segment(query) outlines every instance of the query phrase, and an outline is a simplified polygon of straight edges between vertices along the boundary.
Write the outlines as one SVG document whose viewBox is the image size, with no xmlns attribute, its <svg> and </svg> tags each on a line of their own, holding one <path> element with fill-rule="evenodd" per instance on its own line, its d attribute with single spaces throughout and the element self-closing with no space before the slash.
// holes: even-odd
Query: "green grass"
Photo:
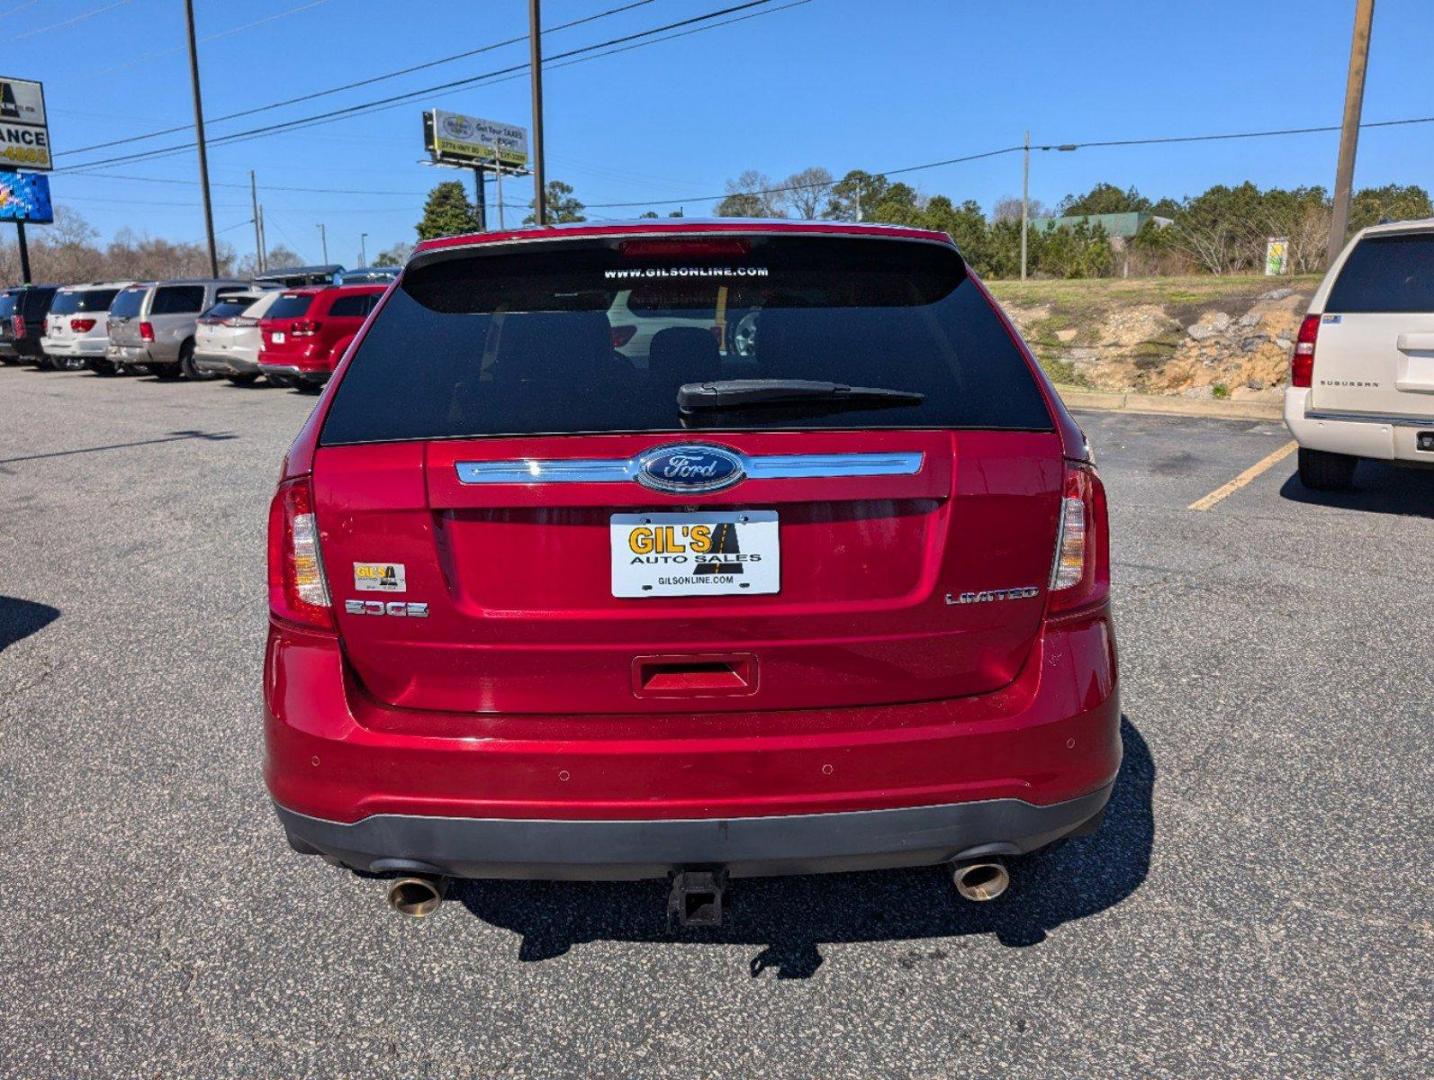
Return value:
<svg viewBox="0 0 1434 1080">
<path fill-rule="evenodd" d="M 998 300 L 1023 306 L 1050 304 L 1055 311 L 1064 306 L 1095 302 L 1109 304 L 1186 304 L 1238 297 L 1253 299 L 1270 290 L 1285 287 L 1312 294 L 1320 279 L 1319 275 L 1273 278 L 1257 275 L 1232 275 L 1228 276 L 1195 276 L 1160 278 L 999 281 L 986 282 Z"/>
<path fill-rule="evenodd" d="M 1058 384 L 1085 388 L 1090 385 L 1087 379 L 1079 372 L 1074 364 L 1070 362 L 1046 357 L 1038 357 L 1038 361 L 1041 367 L 1052 381 Z"/>
</svg>

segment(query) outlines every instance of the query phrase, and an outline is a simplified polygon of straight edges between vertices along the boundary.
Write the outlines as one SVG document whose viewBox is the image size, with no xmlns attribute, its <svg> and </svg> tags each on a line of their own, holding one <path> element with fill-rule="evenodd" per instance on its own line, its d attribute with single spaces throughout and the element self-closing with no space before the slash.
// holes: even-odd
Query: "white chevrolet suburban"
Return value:
<svg viewBox="0 0 1434 1080">
<path fill-rule="evenodd" d="M 1402 464 L 1434 466 L 1434 219 L 1372 226 L 1361 231 L 1347 245 L 1321 282 L 1299 331 L 1284 403 L 1284 421 L 1299 445 L 1299 477 L 1307 488 L 1330 491 L 1351 486 L 1359 459 L 1378 459 Z"/>
</svg>

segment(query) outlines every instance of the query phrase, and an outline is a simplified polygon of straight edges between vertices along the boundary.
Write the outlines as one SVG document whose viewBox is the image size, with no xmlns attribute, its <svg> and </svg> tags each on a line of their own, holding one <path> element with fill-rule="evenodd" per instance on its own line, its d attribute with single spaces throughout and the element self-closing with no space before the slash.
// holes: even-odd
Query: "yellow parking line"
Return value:
<svg viewBox="0 0 1434 1080">
<path fill-rule="evenodd" d="M 1195 511 L 1206 511 L 1230 495 L 1246 486 L 1260 475 L 1292 454 L 1297 448 L 1298 444 L 1292 440 L 1268 455 L 1230 481 L 1190 505 L 1187 509 Z"/>
</svg>

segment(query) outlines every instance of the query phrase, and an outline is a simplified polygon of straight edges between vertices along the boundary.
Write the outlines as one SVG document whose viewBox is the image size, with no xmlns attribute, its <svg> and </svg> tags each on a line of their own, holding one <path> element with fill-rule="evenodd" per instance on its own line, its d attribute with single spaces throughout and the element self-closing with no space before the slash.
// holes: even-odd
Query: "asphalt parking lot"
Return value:
<svg viewBox="0 0 1434 1080">
<path fill-rule="evenodd" d="M 405 920 L 386 909 L 381 885 L 287 851 L 260 781 L 259 669 L 266 615 L 264 517 L 283 451 L 315 399 L 286 391 L 3 368 L 0 377 L 0 837 L 7 859 L 0 881 L 0 1076 L 147 1076 L 843 1076 L 1427 1076 L 1434 1072 L 1431 1001 L 1434 665 L 1429 662 L 1434 566 L 1434 475 L 1364 466 L 1358 494 L 1316 497 L 1299 486 L 1290 456 L 1203 512 L 1186 509 L 1289 441 L 1278 424 L 1081 413 L 1110 492 L 1125 715 L 1125 765 L 1103 830 L 1016 866 L 1012 893 L 992 905 L 964 905 L 938 870 L 738 882 L 724 929 L 667 934 L 662 884 L 464 883 L 433 919 Z"/>
</svg>

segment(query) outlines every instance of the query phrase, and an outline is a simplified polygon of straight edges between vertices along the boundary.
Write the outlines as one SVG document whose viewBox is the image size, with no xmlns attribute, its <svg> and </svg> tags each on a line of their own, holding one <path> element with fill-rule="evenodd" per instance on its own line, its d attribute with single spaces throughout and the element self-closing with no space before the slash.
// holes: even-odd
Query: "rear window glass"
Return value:
<svg viewBox="0 0 1434 1080">
<path fill-rule="evenodd" d="M 357 295 L 340 296 L 334 299 L 329 314 L 335 317 L 359 317 L 366 316 L 372 309 L 379 296 L 375 294 L 370 295 L 362 294 Z"/>
<path fill-rule="evenodd" d="M 242 297 L 220 300 L 204 313 L 204 318 L 221 319 L 239 315 L 255 302 L 252 297 Z"/>
<path fill-rule="evenodd" d="M 128 317 L 134 317 L 140 313 L 147 290 L 143 288 L 122 290 L 111 305 L 110 312 L 111 316 Z"/>
<path fill-rule="evenodd" d="M 1327 311 L 1342 313 L 1434 313 L 1434 233 L 1367 237 L 1352 250 L 1332 289 L 1325 306 Z"/>
<path fill-rule="evenodd" d="M 40 318 L 49 311 L 52 302 L 57 292 L 55 288 L 37 288 L 27 289 L 23 294 L 23 312 L 27 317 Z"/>
<path fill-rule="evenodd" d="M 4 293 L 0 295 L 0 319 L 8 319 L 14 312 L 14 298 L 12 294 Z"/>
<path fill-rule="evenodd" d="M 117 294 L 117 289 L 101 290 L 71 291 L 57 292 L 50 307 L 50 314 L 63 315 L 84 312 L 107 311 Z"/>
<path fill-rule="evenodd" d="M 267 313 L 266 318 L 297 318 L 306 314 L 313 301 L 313 294 L 302 294 L 296 295 L 286 294 L 274 301 Z"/>
<path fill-rule="evenodd" d="M 177 314 L 198 313 L 202 308 L 205 296 L 205 289 L 203 285 L 162 287 L 157 290 L 150 314 L 155 316 Z"/>
<path fill-rule="evenodd" d="M 980 428 L 1050 430 L 1050 416 L 1028 366 L 954 250 L 942 246 L 888 240 L 754 237 L 748 251 L 716 256 L 654 251 L 630 258 L 608 243 L 573 244 L 524 254 L 460 255 L 412 268 L 374 321 L 336 392 L 322 435 L 323 444 L 510 434 L 795 428 Z M 925 395 L 920 403 L 841 405 L 811 402 L 777 408 L 705 410 L 684 414 L 676 403 L 679 386 L 724 379 L 803 379 L 907 391 Z"/>
</svg>

